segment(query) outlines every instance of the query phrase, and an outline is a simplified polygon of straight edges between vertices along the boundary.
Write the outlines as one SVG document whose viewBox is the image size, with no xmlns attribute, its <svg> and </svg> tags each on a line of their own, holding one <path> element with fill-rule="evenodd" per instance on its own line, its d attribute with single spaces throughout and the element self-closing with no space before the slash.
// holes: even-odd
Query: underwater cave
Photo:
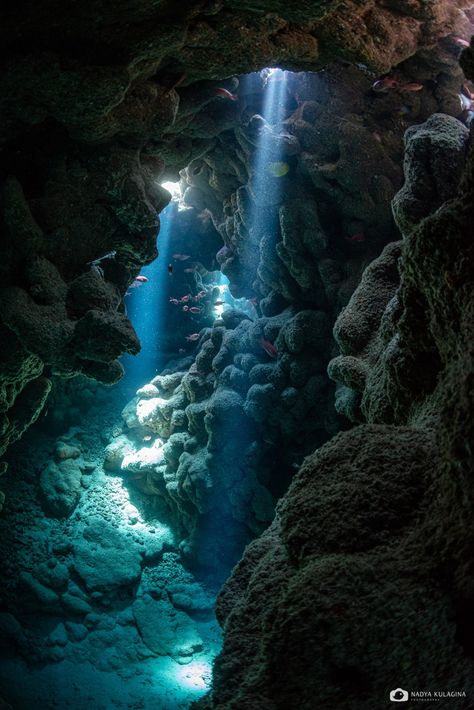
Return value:
<svg viewBox="0 0 474 710">
<path fill-rule="evenodd" d="M 82 0 L 78 3 L 6 1 L 0 10 L 1 63 L 0 76 L 0 275 L 0 708 L 7 710 L 372 710 L 431 704 L 439 710 L 474 709 L 474 144 L 474 0 L 157 0 Z"/>
</svg>

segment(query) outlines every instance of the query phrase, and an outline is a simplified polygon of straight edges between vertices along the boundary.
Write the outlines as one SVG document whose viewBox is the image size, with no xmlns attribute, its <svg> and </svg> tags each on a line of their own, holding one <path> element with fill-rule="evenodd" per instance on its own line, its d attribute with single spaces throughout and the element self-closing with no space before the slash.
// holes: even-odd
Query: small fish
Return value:
<svg viewBox="0 0 474 710">
<path fill-rule="evenodd" d="M 398 90 L 402 92 L 416 92 L 420 91 L 424 89 L 424 85 L 419 83 L 409 83 L 405 84 L 399 85 Z"/>
<path fill-rule="evenodd" d="M 183 312 L 188 312 L 190 310 L 189 306 L 185 305 L 184 305 L 182 309 Z"/>
<path fill-rule="evenodd" d="M 184 269 L 184 273 L 192 273 L 196 271 L 196 267 L 189 267 Z"/>
<path fill-rule="evenodd" d="M 213 305 L 216 306 L 224 305 L 225 301 L 221 300 L 216 300 Z"/>
<path fill-rule="evenodd" d="M 222 98 L 233 101 L 237 101 L 238 100 L 238 96 L 237 95 L 232 93 L 226 89 L 222 87 L 219 87 L 214 90 L 214 94 L 219 97 Z"/>
<path fill-rule="evenodd" d="M 194 314 L 200 313 L 201 311 L 201 309 L 199 307 L 193 306 L 189 308 L 189 311 Z"/>
<path fill-rule="evenodd" d="M 145 276 L 143 275 L 139 275 L 133 280 L 136 282 L 143 283 L 147 283 L 149 279 Z"/>
<path fill-rule="evenodd" d="M 152 436 L 150 435 L 146 435 L 143 437 L 143 441 L 150 441 L 152 438 Z"/>
<path fill-rule="evenodd" d="M 186 335 L 186 340 L 189 342 L 194 342 L 198 340 L 200 336 L 199 333 L 194 333 L 187 336 Z"/>
<path fill-rule="evenodd" d="M 170 263 L 167 268 L 169 274 L 172 275 L 173 273 L 173 265 Z"/>
<path fill-rule="evenodd" d="M 169 302 L 175 305 L 179 304 L 180 301 L 177 299 L 173 297 L 170 297 Z"/>
<path fill-rule="evenodd" d="M 392 77 L 387 76 L 381 79 L 379 79 L 372 84 L 372 90 L 377 93 L 385 93 L 397 87 L 399 83 L 397 80 Z"/>
<path fill-rule="evenodd" d="M 275 346 L 272 342 L 261 337 L 259 341 L 259 343 L 262 348 L 269 356 L 273 358 L 277 357 L 278 352 L 276 347 Z"/>
<path fill-rule="evenodd" d="M 470 45 L 469 41 L 465 40 L 465 39 L 458 36 L 454 36 L 453 39 L 454 42 L 459 46 L 465 48 L 469 47 Z"/>
<path fill-rule="evenodd" d="M 182 355 L 186 353 L 186 350 L 183 348 L 179 348 L 178 353 L 178 354 Z"/>
<path fill-rule="evenodd" d="M 348 241 L 352 243 L 360 243 L 365 241 L 365 236 L 363 232 L 360 232 L 345 238 L 347 242 Z"/>
<path fill-rule="evenodd" d="M 267 168 L 268 172 L 274 177 L 282 177 L 288 173 L 289 167 L 288 163 L 281 161 L 270 162 Z"/>
<path fill-rule="evenodd" d="M 463 84 L 462 90 L 464 95 L 472 101 L 474 101 L 474 93 L 470 91 L 469 86 L 468 88 L 467 84 Z"/>
<path fill-rule="evenodd" d="M 179 301 L 181 303 L 186 303 L 190 300 L 191 296 L 192 295 L 189 294 L 182 296 Z"/>
<path fill-rule="evenodd" d="M 172 255 L 172 258 L 178 261 L 184 261 L 190 258 L 190 255 L 186 254 L 176 253 Z"/>
</svg>

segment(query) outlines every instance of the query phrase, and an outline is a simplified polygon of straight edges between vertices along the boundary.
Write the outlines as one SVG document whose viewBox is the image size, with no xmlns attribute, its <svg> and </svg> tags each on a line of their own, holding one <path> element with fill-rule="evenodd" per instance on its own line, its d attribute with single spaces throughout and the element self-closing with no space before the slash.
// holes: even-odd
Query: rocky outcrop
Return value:
<svg viewBox="0 0 474 710">
<path fill-rule="evenodd" d="M 474 687 L 471 635 L 472 596 L 472 468 L 473 352 L 472 226 L 474 189 L 473 174 L 474 156 L 471 147 L 462 177 L 452 174 L 450 161 L 443 162 L 449 199 L 432 212 L 404 234 L 399 265 L 400 287 L 395 276 L 399 244 L 390 245 L 364 275 L 362 282 L 336 324 L 335 334 L 344 354 L 331 363 L 330 373 L 347 388 L 363 394 L 361 410 L 345 409 L 370 422 L 338 436 L 307 459 L 278 507 L 275 521 L 260 539 L 251 544 L 221 592 L 217 609 L 225 634 L 224 650 L 215 665 L 213 692 L 199 707 L 228 709 L 240 707 L 291 708 L 363 708 L 380 706 L 389 701 L 389 691 L 400 686 L 409 690 L 438 686 L 441 678 L 447 687 L 459 688 L 461 707 L 468 707 Z M 434 117 L 432 125 L 442 123 L 445 131 L 454 130 L 455 141 L 466 134 L 448 118 Z M 428 140 L 426 126 L 408 133 L 408 140 Z M 409 166 L 421 178 L 426 161 Z M 434 151 L 443 141 L 443 132 L 432 136 Z M 409 215 L 413 200 L 407 187 L 408 202 L 402 213 Z"/>
<path fill-rule="evenodd" d="M 241 7 L 233 3 L 189 3 L 170 14 L 166 7 L 144 7 L 142 3 L 124 3 L 112 9 L 102 2 L 91 10 L 70 11 L 9 7 L 0 30 L 6 55 L 1 74 L 2 214 L 2 322 L 7 342 L 15 342 L 16 375 L 2 358 L 0 380 L 9 391 L 8 411 L 21 391 L 34 420 L 45 398 L 29 398 L 26 387 L 32 371 L 62 376 L 83 373 L 108 384 L 121 377 L 117 354 L 137 351 L 137 342 L 117 301 L 142 265 L 156 257 L 157 214 L 169 198 L 156 181 L 198 161 L 207 155 L 208 172 L 226 210 L 230 209 L 235 190 L 246 182 L 241 160 L 230 160 L 226 142 L 220 144 L 219 136 L 239 124 L 243 104 L 228 104 L 214 94 L 215 80 L 272 65 L 316 70 L 336 58 L 361 62 L 376 71 L 386 71 L 451 32 L 463 32 L 467 22 L 459 12 L 468 2 L 411 3 L 402 8 L 371 0 L 361 10 L 357 2 L 340 11 L 338 3 L 313 6 L 260 3 Z M 313 205 L 296 220 L 296 204 L 284 206 L 279 217 L 283 236 L 277 252 L 285 265 L 267 258 L 274 245 L 263 239 L 263 256 L 269 263 L 259 271 L 266 296 L 271 290 L 287 299 L 307 297 L 310 279 L 316 278 L 320 295 L 341 281 L 340 264 L 325 263 L 324 275 L 306 267 L 296 253 L 299 243 L 292 227 L 321 217 Z M 318 190 L 323 183 L 330 194 L 347 180 L 349 141 L 379 141 L 370 134 L 371 128 L 347 117 L 335 141 L 341 143 L 341 159 L 327 186 L 326 180 L 334 155 L 320 160 L 311 123 L 322 107 L 308 104 L 290 126 L 303 151 L 301 161 Z M 385 206 L 396 184 L 396 172 L 381 145 L 369 158 L 384 164 L 384 176 L 374 182 L 362 212 L 345 193 L 349 235 L 385 195 Z M 453 112 L 453 95 L 445 88 L 457 49 L 450 43 L 444 64 L 438 60 L 435 75 L 444 77 L 436 91 L 437 108 Z M 226 266 L 236 286 L 246 266 L 259 267 L 251 252 L 248 258 Z M 318 239 L 304 243 L 310 254 L 322 251 L 326 237 L 324 223 Z M 53 277 L 49 289 L 35 281 L 39 265 Z M 419 56 L 420 61 L 427 78 L 432 78 L 432 60 Z M 388 215 L 386 211 L 372 220 L 374 235 Z M 85 290 L 95 292 L 91 303 L 77 304 Z M 342 299 L 346 300 L 358 278 L 357 268 L 349 269 L 352 286 Z M 92 283 L 98 267 L 106 283 Z M 17 415 L 12 413 L 3 422 L 6 432 Z M 25 311 L 35 315 L 31 335 Z M 280 307 L 271 295 L 269 308 L 272 314 Z M 78 305 L 83 321 L 75 324 Z M 5 436 L 2 448 L 13 438 Z M 216 200 L 202 204 L 212 208 Z"/>
<path fill-rule="evenodd" d="M 225 632 L 224 650 L 214 666 L 213 708 L 263 707 L 268 708 L 323 708 L 360 709 L 388 703 L 390 688 L 434 688 L 441 674 L 448 688 L 462 688 L 468 697 L 473 690 L 472 661 L 464 653 L 453 618 L 450 590 L 436 580 L 436 564 L 430 565 L 425 558 L 425 524 L 433 501 L 431 487 L 439 477 L 441 464 L 432 434 L 421 429 L 370 425 L 337 436 L 307 460 L 278 508 L 276 519 L 264 535 L 252 543 L 218 598 L 217 613 Z M 411 662 L 411 648 L 417 648 L 417 663 Z"/>
<path fill-rule="evenodd" d="M 448 116 L 435 114 L 424 124 L 409 129 L 406 135 L 405 184 L 393 200 L 394 216 L 405 239 L 402 243 L 387 246 L 382 255 L 369 266 L 348 305 L 335 323 L 334 334 L 342 354 L 330 363 L 328 373 L 343 387 L 339 389 L 338 410 L 354 421 L 404 422 L 414 412 L 426 395 L 432 392 L 443 368 L 445 343 L 434 340 L 429 322 L 429 300 L 420 288 L 419 276 L 406 274 L 404 267 L 419 239 L 417 226 L 423 223 L 423 218 L 431 214 L 433 220 L 440 219 L 439 208 L 457 195 L 467 152 L 469 133 L 463 124 Z M 461 277 L 454 275 L 452 260 L 457 260 L 449 236 L 459 223 L 458 209 L 453 205 L 451 209 L 453 224 L 444 238 L 438 241 L 431 237 L 427 250 L 434 261 L 437 253 L 440 271 L 431 287 L 439 299 L 448 298 L 461 284 Z M 400 253 L 402 274 L 401 286 L 398 265 Z"/>
</svg>

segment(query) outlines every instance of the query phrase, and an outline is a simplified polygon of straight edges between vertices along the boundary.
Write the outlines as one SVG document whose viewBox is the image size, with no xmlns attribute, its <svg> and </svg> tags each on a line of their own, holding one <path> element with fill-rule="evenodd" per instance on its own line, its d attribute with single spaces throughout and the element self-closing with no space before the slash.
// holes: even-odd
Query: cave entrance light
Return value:
<svg viewBox="0 0 474 710">
<path fill-rule="evenodd" d="M 179 208 L 181 194 L 179 183 L 165 182 L 161 184 L 172 196 L 171 201 L 160 214 L 160 230 L 156 240 L 160 256 L 149 265 L 143 267 L 139 273 L 147 278 L 147 282 L 129 287 L 125 300 L 128 317 L 133 324 L 141 343 L 141 352 L 136 356 L 125 355 L 122 359 L 126 372 L 124 383 L 136 388 L 148 381 L 160 370 L 169 358 L 165 337 L 167 308 L 171 286 L 168 265 L 171 260 L 171 243 L 174 225 L 174 216 Z"/>
</svg>

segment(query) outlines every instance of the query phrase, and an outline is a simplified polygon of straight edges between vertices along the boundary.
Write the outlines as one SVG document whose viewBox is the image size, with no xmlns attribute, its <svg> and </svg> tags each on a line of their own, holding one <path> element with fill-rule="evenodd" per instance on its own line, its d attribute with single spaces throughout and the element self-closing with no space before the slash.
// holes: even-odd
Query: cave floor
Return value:
<svg viewBox="0 0 474 710">
<path fill-rule="evenodd" d="M 212 660 L 220 650 L 221 636 L 214 614 L 215 589 L 208 588 L 181 565 L 173 534 L 163 518 L 165 512 L 150 508 L 148 500 L 121 478 L 103 471 L 104 428 L 116 418 L 117 408 L 111 407 L 109 412 L 96 410 L 95 416 L 57 437 L 32 431 L 11 451 L 9 476 L 5 477 L 6 503 L 0 523 L 0 553 L 3 560 L 0 623 L 0 697 L 17 710 L 32 708 L 124 708 L 172 710 L 187 707 L 205 693 L 210 683 Z M 82 480 L 78 503 L 69 517 L 56 518 L 45 512 L 40 483 L 41 473 L 54 459 L 58 440 L 81 448 Z"/>
</svg>

